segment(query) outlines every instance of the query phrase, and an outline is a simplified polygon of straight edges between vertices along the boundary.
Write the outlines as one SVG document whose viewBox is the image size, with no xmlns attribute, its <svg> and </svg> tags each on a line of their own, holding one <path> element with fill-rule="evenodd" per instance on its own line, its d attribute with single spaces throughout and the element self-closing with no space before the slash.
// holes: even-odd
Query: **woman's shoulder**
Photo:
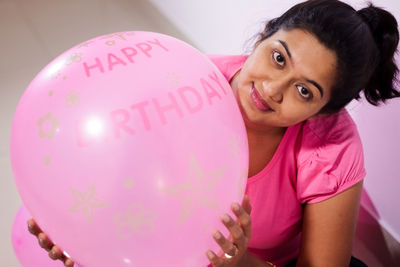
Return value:
<svg viewBox="0 0 400 267">
<path fill-rule="evenodd" d="M 298 155 L 300 163 L 308 159 L 319 151 L 320 152 L 325 151 L 325 153 L 332 152 L 331 150 L 340 150 L 352 148 L 356 152 L 362 152 L 361 140 L 355 123 L 345 108 L 334 114 L 326 116 L 316 117 L 303 122 L 301 132 L 298 141 Z"/>
<path fill-rule="evenodd" d="M 207 54 L 207 56 L 221 72 L 228 81 L 232 78 L 235 73 L 240 69 L 246 60 L 248 56 L 246 55 L 231 55 L 211 54 Z"/>
<path fill-rule="evenodd" d="M 355 123 L 350 115 L 345 108 L 340 110 L 340 111 L 333 114 L 319 117 L 315 117 L 308 120 L 304 123 L 304 130 L 308 133 L 314 135 L 323 142 L 335 141 L 339 139 L 346 139 L 353 136 L 358 136 L 358 132 L 357 127 Z"/>
<path fill-rule="evenodd" d="M 303 123 L 297 142 L 296 151 L 298 196 L 302 203 L 313 203 L 327 199 L 353 185 L 364 178 L 365 174 L 364 161 L 364 157 L 361 140 L 356 125 L 347 111 L 345 109 L 335 114 L 329 116 L 314 118 Z"/>
</svg>

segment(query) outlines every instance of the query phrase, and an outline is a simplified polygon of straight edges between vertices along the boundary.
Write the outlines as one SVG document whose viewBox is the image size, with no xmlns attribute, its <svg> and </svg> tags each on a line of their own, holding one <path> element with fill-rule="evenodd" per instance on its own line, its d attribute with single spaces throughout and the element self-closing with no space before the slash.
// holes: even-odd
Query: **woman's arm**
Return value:
<svg viewBox="0 0 400 267">
<path fill-rule="evenodd" d="M 351 255 L 353 238 L 357 221 L 359 205 L 362 191 L 362 181 L 341 193 L 327 200 L 317 203 L 311 204 L 307 204 L 304 209 L 301 248 L 297 266 L 301 267 L 305 266 L 310 267 L 331 267 L 349 266 Z"/>
</svg>

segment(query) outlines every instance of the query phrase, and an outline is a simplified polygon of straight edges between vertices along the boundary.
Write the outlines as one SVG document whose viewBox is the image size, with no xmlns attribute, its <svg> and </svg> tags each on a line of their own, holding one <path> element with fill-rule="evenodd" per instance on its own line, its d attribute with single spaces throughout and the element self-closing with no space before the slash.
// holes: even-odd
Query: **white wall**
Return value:
<svg viewBox="0 0 400 267">
<path fill-rule="evenodd" d="M 217 54 L 239 54 L 245 51 L 244 46 L 245 42 L 261 29 L 262 22 L 275 17 L 279 15 L 295 3 L 301 2 L 294 0 L 217 0 L 190 1 L 186 0 L 149 0 L 163 13 L 204 53 Z M 366 207 L 387 230 L 400 242 L 400 210 L 398 206 L 400 202 L 399 192 L 400 188 L 400 171 L 399 167 L 400 153 L 400 121 L 398 117 L 400 113 L 400 101 L 396 100 L 385 108 L 377 109 L 365 104 L 352 105 L 351 113 L 359 126 L 366 156 L 367 177 L 365 181 L 365 187 L 372 202 L 372 207 L 369 203 Z M 392 12 L 400 23 L 400 0 L 374 0 L 375 4 Z M 355 0 L 346 1 L 356 8 L 364 7 L 366 1 Z"/>
<path fill-rule="evenodd" d="M 189 38 L 202 52 L 207 53 L 233 54 L 243 52 L 244 43 L 261 29 L 264 21 L 276 17 L 296 3 L 302 2 L 298 0 L 192 0 L 148 0 L 158 9 Z M 397 0 L 375 0 L 374 2 L 379 6 L 386 7 L 395 14 L 397 18 L 400 18 L 400 2 Z M 356 8 L 364 6 L 364 0 L 346 0 Z"/>
<path fill-rule="evenodd" d="M 234 54 L 233 53 L 242 53 L 244 42 L 258 32 L 264 21 L 277 16 L 281 11 L 299 1 L 291 0 L 271 0 L 267 1 L 263 0 L 252 0 L 248 1 L 238 0 L 204 0 L 200 1 L 188 0 L 149 0 L 163 13 L 187 36 L 191 39 L 202 52 L 207 53 Z"/>
</svg>

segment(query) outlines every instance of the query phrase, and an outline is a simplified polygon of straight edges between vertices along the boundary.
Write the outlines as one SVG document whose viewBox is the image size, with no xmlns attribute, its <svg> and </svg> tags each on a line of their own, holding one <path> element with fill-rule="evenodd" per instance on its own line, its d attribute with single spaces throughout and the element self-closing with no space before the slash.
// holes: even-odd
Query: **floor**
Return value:
<svg viewBox="0 0 400 267">
<path fill-rule="evenodd" d="M 12 249 L 11 242 L 11 229 L 14 217 L 21 204 L 13 178 L 9 156 L 9 142 L 11 125 L 14 111 L 23 92 L 35 75 L 52 59 L 73 46 L 94 37 L 118 31 L 137 30 L 160 32 L 176 37 L 190 43 L 188 39 L 184 36 L 147 1 L 143 0 L 77 0 L 63 1 L 41 0 L 0 0 L 0 34 L 1 38 L 0 61 L 0 175 L 0 209 L 1 213 L 0 228 L 0 266 L 9 267 L 19 266 Z"/>
</svg>

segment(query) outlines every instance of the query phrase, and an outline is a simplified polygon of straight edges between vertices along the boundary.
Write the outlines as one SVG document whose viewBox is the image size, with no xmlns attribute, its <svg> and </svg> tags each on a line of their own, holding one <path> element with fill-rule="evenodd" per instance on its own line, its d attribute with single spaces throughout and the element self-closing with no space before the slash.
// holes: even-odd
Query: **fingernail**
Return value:
<svg viewBox="0 0 400 267">
<path fill-rule="evenodd" d="M 217 231 L 218 232 L 215 232 L 214 236 L 216 239 L 220 239 L 221 238 L 221 234 Z"/>
<path fill-rule="evenodd" d="M 230 220 L 229 216 L 226 214 L 225 213 L 222 217 L 223 221 L 226 223 L 228 223 Z"/>
<path fill-rule="evenodd" d="M 208 250 L 207 255 L 209 259 L 213 259 L 214 258 L 214 254 L 210 251 L 209 252 Z"/>
<path fill-rule="evenodd" d="M 235 211 L 239 211 L 240 207 L 238 203 L 234 203 L 232 206 L 233 210 Z"/>
</svg>

